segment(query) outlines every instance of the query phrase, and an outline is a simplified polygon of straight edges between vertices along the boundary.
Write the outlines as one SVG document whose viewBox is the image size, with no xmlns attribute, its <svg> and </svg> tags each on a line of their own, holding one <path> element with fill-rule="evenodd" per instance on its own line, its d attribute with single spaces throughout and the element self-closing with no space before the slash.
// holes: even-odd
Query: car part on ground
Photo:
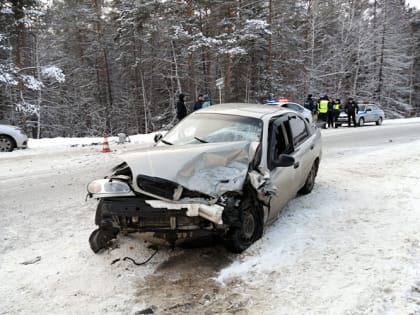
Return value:
<svg viewBox="0 0 420 315">
<path fill-rule="evenodd" d="M 110 246 L 118 233 L 145 233 L 149 232 L 175 246 L 180 239 L 204 232 L 221 238 L 229 250 L 236 253 L 242 252 L 262 236 L 265 227 L 276 219 L 283 208 L 298 192 L 309 193 L 313 189 L 322 151 L 320 131 L 299 114 L 286 108 L 263 106 L 255 104 L 223 104 L 196 111 L 184 119 L 163 137 L 156 137 L 156 146 L 124 155 L 122 163 L 114 169 L 113 174 L 104 179 L 92 181 L 88 186 L 88 195 L 99 200 L 95 220 L 98 227 L 91 235 L 89 242 L 94 253 Z"/>
<path fill-rule="evenodd" d="M 13 126 L 9 125 L 0 124 L 0 152 L 11 152 L 16 148 L 20 148 L 24 149 L 27 148 L 28 139 L 26 135 L 23 130 L 18 127 Z"/>
</svg>

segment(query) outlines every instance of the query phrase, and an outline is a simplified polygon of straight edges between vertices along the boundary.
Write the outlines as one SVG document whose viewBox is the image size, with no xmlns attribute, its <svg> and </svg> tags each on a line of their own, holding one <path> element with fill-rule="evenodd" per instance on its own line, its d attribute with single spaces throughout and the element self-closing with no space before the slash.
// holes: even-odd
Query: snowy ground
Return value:
<svg viewBox="0 0 420 315">
<path fill-rule="evenodd" d="M 132 314 L 147 309 L 159 314 L 420 314 L 420 176 L 420 135 L 405 142 L 390 142 L 365 149 L 335 149 L 325 153 L 313 193 L 294 199 L 282 213 L 276 223 L 268 228 L 262 239 L 241 255 L 228 254 L 220 245 L 191 249 L 178 249 L 174 251 L 162 246 L 149 263 L 143 266 L 135 266 L 129 261 L 111 262 L 126 255 L 142 262 L 154 252 L 146 238 L 134 237 L 119 237 L 119 247 L 99 255 L 92 254 L 87 241 L 94 226 L 95 201 L 85 201 L 85 186 L 90 180 L 101 177 L 118 162 L 120 153 L 151 143 L 153 135 L 131 136 L 131 144 L 115 145 L 116 138 L 110 138 L 111 153 L 100 153 L 101 145 L 89 145 L 103 139 L 52 139 L 30 140 L 30 149 L 0 154 L 0 211 L 2 225 L 0 229 L 0 314 Z M 331 136 L 356 131 L 343 129 L 323 131 L 324 142 Z M 394 124 L 419 123 L 419 119 L 400 121 L 386 121 L 384 126 Z"/>
</svg>

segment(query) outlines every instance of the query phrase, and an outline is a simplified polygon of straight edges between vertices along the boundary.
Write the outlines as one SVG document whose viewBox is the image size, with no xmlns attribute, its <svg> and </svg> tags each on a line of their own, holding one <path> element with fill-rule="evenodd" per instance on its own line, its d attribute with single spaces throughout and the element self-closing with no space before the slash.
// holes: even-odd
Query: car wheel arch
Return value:
<svg viewBox="0 0 420 315">
<path fill-rule="evenodd" d="M 263 204 L 257 197 L 255 190 L 245 187 L 241 201 L 239 205 L 238 214 L 239 215 L 238 220 L 239 225 L 231 225 L 226 233 L 224 237 L 224 242 L 227 249 L 234 253 L 240 253 L 244 251 L 256 241 L 262 237 L 264 229 L 264 211 Z M 253 231 L 250 231 L 251 227 Z"/>
<path fill-rule="evenodd" d="M 12 151 L 17 147 L 17 144 L 14 138 L 11 136 L 7 134 L 0 134 L 0 139 L 2 139 L 2 138 L 7 140 L 10 141 L 11 147 L 9 151 L 11 152 Z"/>
</svg>

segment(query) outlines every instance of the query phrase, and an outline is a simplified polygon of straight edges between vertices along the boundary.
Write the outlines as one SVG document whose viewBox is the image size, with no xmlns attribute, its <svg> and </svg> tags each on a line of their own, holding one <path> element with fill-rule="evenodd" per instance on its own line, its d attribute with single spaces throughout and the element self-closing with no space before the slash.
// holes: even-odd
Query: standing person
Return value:
<svg viewBox="0 0 420 315">
<path fill-rule="evenodd" d="M 312 98 L 312 94 L 308 94 L 308 96 L 304 103 L 304 107 L 311 111 L 313 118 L 315 118 L 316 114 L 316 109 L 314 99 Z"/>
<path fill-rule="evenodd" d="M 177 112 L 177 116 L 178 120 L 182 120 L 187 114 L 187 110 L 185 104 L 185 100 L 184 102 L 185 95 L 181 93 L 180 95 L 179 93 L 179 99 L 176 104 Z"/>
<path fill-rule="evenodd" d="M 211 102 L 209 97 L 208 95 L 204 95 L 203 100 L 202 108 L 208 107 L 211 106 Z"/>
<path fill-rule="evenodd" d="M 328 115 L 328 104 L 329 102 L 328 97 L 329 96 L 325 95 L 319 101 L 317 105 L 318 119 L 322 121 L 323 123 L 323 128 L 326 128 L 327 121 Z"/>
<path fill-rule="evenodd" d="M 202 108 L 202 107 L 204 100 L 203 96 L 201 93 L 198 97 L 198 99 L 195 103 L 193 109 L 194 111 Z"/>
<path fill-rule="evenodd" d="M 334 116 L 334 120 L 335 128 L 337 128 L 337 121 L 341 111 L 341 102 L 339 98 L 336 98 L 336 99 L 333 105 Z"/>
<path fill-rule="evenodd" d="M 329 98 L 328 105 L 328 113 L 327 111 L 328 119 L 328 128 L 334 128 L 334 109 L 333 111 L 334 102 L 332 98 Z"/>
<path fill-rule="evenodd" d="M 348 117 L 348 127 L 351 127 L 351 122 L 353 122 L 353 127 L 357 127 L 356 120 L 356 113 L 359 109 L 359 108 L 357 104 L 353 99 L 351 96 L 348 100 L 348 101 L 345 108 L 345 112 L 347 113 Z"/>
</svg>

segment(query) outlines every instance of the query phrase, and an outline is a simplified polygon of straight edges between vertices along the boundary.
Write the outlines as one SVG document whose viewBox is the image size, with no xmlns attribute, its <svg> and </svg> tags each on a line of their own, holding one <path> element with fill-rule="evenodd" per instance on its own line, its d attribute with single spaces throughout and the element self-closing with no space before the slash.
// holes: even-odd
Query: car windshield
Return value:
<svg viewBox="0 0 420 315">
<path fill-rule="evenodd" d="M 184 119 L 166 134 L 162 141 L 164 143 L 177 145 L 197 143 L 212 143 L 219 142 L 242 141 L 259 142 L 261 138 L 262 128 L 262 121 L 256 118 L 222 114 L 197 114 L 199 113 L 188 116 Z"/>
<path fill-rule="evenodd" d="M 359 111 L 364 112 L 366 109 L 366 105 L 359 105 Z"/>
</svg>

